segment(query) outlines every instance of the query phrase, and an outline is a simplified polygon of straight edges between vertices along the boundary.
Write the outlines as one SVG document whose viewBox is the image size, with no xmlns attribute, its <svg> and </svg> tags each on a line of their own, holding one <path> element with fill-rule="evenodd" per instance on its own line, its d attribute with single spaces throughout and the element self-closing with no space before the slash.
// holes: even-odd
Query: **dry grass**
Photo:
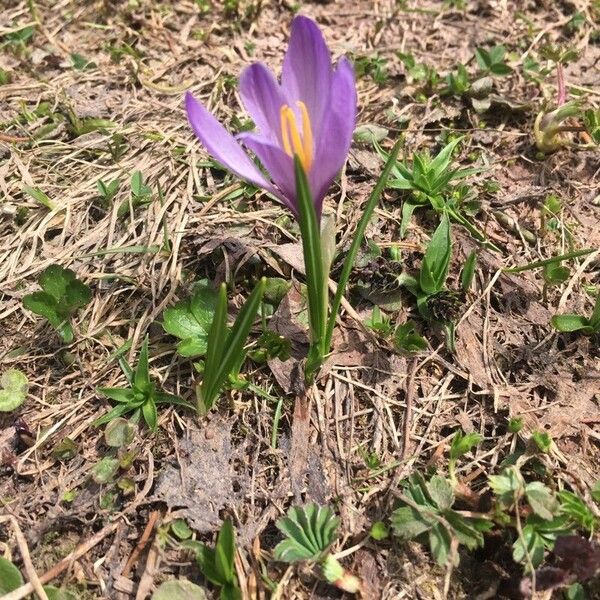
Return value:
<svg viewBox="0 0 600 600">
<path fill-rule="evenodd" d="M 412 361 L 394 355 L 366 334 L 348 312 L 336 334 L 334 354 L 313 399 L 300 470 L 294 468 L 293 393 L 266 367 L 248 366 L 248 378 L 284 404 L 277 449 L 270 447 L 275 403 L 249 391 L 231 393 L 214 414 L 201 421 L 183 410 L 159 412 L 159 434 L 141 431 L 134 445 L 140 452 L 131 470 L 136 494 L 118 498 L 113 513 L 99 506 L 105 490 L 89 481 L 90 468 L 106 453 L 101 432 L 90 424 L 109 407 L 95 388 L 124 384 L 114 354 L 129 340 L 128 359 L 134 364 L 144 334 L 151 335 L 152 373 L 168 390 L 192 400 L 196 376 L 190 362 L 178 358 L 159 324 L 163 310 L 184 296 L 199 277 L 237 279 L 237 305 L 254 270 L 302 278 L 293 262 L 277 251 L 284 244 L 297 243 L 299 232 L 284 210 L 259 193 L 241 199 L 247 187 L 205 164 L 205 154 L 189 130 L 182 106 L 182 91 L 189 87 L 227 123 L 242 117 L 233 80 L 249 60 L 263 60 L 278 70 L 292 12 L 288 3 L 242 4 L 237 17 L 216 4 L 203 13 L 194 2 L 62 2 L 15 2 L 1 11 L 0 36 L 37 22 L 35 36 L 20 56 L 7 47 L 0 51 L 0 67 L 11 72 L 13 82 L 0 86 L 0 354 L 1 366 L 23 369 L 31 382 L 29 398 L 18 414 L 0 417 L 0 501 L 24 533 L 39 575 L 74 550 L 59 579 L 78 589 L 81 598 L 142 598 L 170 573 L 197 578 L 198 573 L 181 552 L 158 549 L 156 528 L 139 552 L 134 550 L 150 519 L 163 523 L 183 514 L 209 540 L 216 525 L 202 527 L 202 512 L 233 516 L 240 540 L 238 572 L 244 582 L 260 581 L 259 565 L 267 565 L 285 598 L 335 597 L 312 577 L 277 570 L 267 555 L 277 538 L 272 524 L 293 499 L 335 503 L 344 527 L 337 550 L 347 549 L 345 563 L 370 582 L 371 598 L 442 598 L 446 576 L 418 545 L 374 544 L 366 535 L 372 522 L 389 514 L 395 486 L 416 467 L 444 466 L 448 440 L 458 427 L 483 434 L 485 441 L 458 471 L 477 490 L 510 449 L 513 438 L 505 431 L 508 416 L 523 415 L 527 430 L 548 429 L 558 446 L 548 461 L 561 479 L 582 493 L 600 476 L 597 409 L 600 355 L 592 340 L 557 336 L 548 323 L 556 311 L 591 310 L 583 285 L 600 285 L 598 253 L 579 261 L 569 282 L 542 300 L 539 271 L 516 276 L 501 273 L 502 267 L 557 255 L 570 247 L 600 247 L 597 196 L 600 178 L 598 153 L 564 151 L 539 162 L 532 149 L 530 131 L 538 106 L 553 93 L 551 77 L 541 86 L 523 78 L 520 65 L 547 39 L 564 41 L 580 49 L 582 57 L 567 70 L 568 83 L 597 108 L 600 90 L 598 42 L 590 43 L 594 13 L 588 3 L 468 3 L 466 13 L 430 1 L 409 12 L 391 2 L 305 4 L 301 11 L 318 19 L 335 54 L 386 58 L 387 80 L 379 86 L 367 74 L 359 80 L 361 124 L 376 123 L 405 136 L 405 153 L 434 146 L 440 134 L 454 129 L 467 135 L 460 162 L 485 161 L 489 169 L 475 181 L 482 204 L 478 224 L 503 253 L 481 252 L 475 286 L 457 330 L 457 353 L 447 354 L 440 336 L 431 332 L 432 349 Z M 454 97 L 421 99 L 395 52 L 404 51 L 444 72 L 469 58 L 475 48 L 502 42 L 511 50 L 515 76 L 497 80 L 498 94 L 532 104 L 524 113 L 495 111 L 483 117 Z M 37 288 L 37 276 L 53 262 L 72 269 L 94 289 L 93 301 L 76 317 L 76 341 L 65 349 L 52 329 L 22 308 L 22 297 Z M 345 248 L 381 164 L 369 145 L 357 144 L 328 202 L 337 211 L 340 248 Z M 227 495 L 202 498 L 207 505 L 171 506 L 158 491 L 168 469 L 179 466 L 181 481 L 232 481 Z M 468 558 L 452 577 L 449 598 L 471 598 L 499 575 Z M 397 239 L 401 208 L 395 194 L 387 194 L 367 233 L 384 247 Z M 129 178 L 136 169 L 162 198 L 118 216 L 118 207 L 129 200 Z M 540 202 L 552 192 L 564 201 L 560 222 L 572 230 L 540 235 Z M 411 229 L 404 258 L 407 266 L 417 262 L 432 225 L 423 217 Z M 113 120 L 114 128 L 76 135 L 72 117 Z M 121 179 L 120 191 L 109 208 L 100 204 L 95 182 Z M 454 275 L 476 243 L 456 228 Z M 531 244 L 493 218 L 498 210 L 537 235 Z M 52 117 L 17 118 L 45 103 L 58 125 L 48 136 L 34 137 Z M 52 450 L 67 437 L 77 444 L 77 455 L 67 462 L 56 459 Z M 210 448 L 216 438 L 228 454 L 222 473 L 211 467 Z M 53 209 L 42 206 L 23 191 L 24 186 L 40 187 L 52 201 Z M 579 32 L 564 29 L 576 8 L 590 19 Z M 15 415 L 33 432 L 31 443 L 15 441 Z M 69 57 L 76 52 L 97 64 L 90 70 L 73 69 Z M 3 542 L 19 556 L 11 530 L 0 530 Z M 377 454 L 382 468 L 367 469 L 364 452 Z M 483 181 L 498 180 L 501 193 L 485 193 Z M 198 459 L 205 464 L 190 463 L 189 451 L 204 444 Z M 360 302 L 354 314 L 366 318 L 371 307 Z M 406 302 L 397 315 L 400 323 L 413 308 Z M 64 502 L 66 491 L 77 491 L 74 501 Z M 294 309 L 298 294 L 288 299 Z"/>
</svg>

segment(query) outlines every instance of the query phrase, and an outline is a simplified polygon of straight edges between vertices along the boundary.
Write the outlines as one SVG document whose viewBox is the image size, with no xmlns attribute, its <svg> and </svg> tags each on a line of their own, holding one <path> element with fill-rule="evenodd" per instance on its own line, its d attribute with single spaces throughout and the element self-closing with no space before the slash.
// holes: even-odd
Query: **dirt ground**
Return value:
<svg viewBox="0 0 600 600">
<path fill-rule="evenodd" d="M 372 522 L 389 517 L 398 483 L 416 469 L 445 468 L 449 441 L 456 429 L 480 433 L 485 439 L 459 466 L 459 476 L 477 491 L 512 448 L 507 419 L 522 416 L 524 431 L 547 430 L 557 446 L 549 460 L 556 478 L 584 495 L 600 477 L 600 354 L 598 337 L 558 334 L 549 323 L 555 313 L 592 311 L 593 299 L 585 290 L 600 285 L 600 252 L 572 260 L 569 280 L 545 291 L 540 269 L 514 274 L 501 271 L 580 248 L 600 248 L 600 160 L 597 150 L 567 148 L 541 158 L 533 145 L 533 122 L 538 112 L 557 95 L 554 73 L 535 75 L 543 43 L 559 43 L 580 53 L 565 69 L 566 89 L 596 109 L 600 102 L 600 8 L 597 2 L 470 1 L 458 2 L 255 2 L 0 0 L 0 67 L 11 76 L 0 88 L 0 371 L 16 367 L 28 375 L 28 400 L 15 412 L 0 414 L 0 513 L 15 516 L 40 576 L 73 551 L 77 557 L 52 580 L 86 598 L 147 598 L 159 583 L 173 576 L 204 582 L 190 555 L 165 539 L 168 522 L 183 517 L 200 540 L 212 543 L 225 515 L 234 521 L 238 542 L 237 573 L 246 598 L 270 597 L 261 573 L 277 583 L 280 598 L 341 598 L 310 571 L 274 563 L 271 551 L 281 536 L 273 524 L 294 501 L 333 505 L 343 524 L 334 551 L 342 553 L 344 565 L 363 579 L 366 598 L 492 598 L 500 581 L 519 574 L 507 551 L 490 545 L 468 555 L 450 572 L 436 565 L 424 545 L 368 538 Z M 190 88 L 233 131 L 245 124 L 235 82 L 245 64 L 260 59 L 279 73 L 295 11 L 317 20 L 336 59 L 345 53 L 356 63 L 360 126 L 383 128 L 382 147 L 403 137 L 402 155 L 409 159 L 414 151 L 437 151 L 449 132 L 465 136 L 455 160 L 461 166 L 486 168 L 468 180 L 480 205 L 473 222 L 499 250 L 482 247 L 461 226 L 455 226 L 450 286 L 457 288 L 460 269 L 472 249 L 480 248 L 474 284 L 460 309 L 454 353 L 447 351 L 441 331 L 421 326 L 430 348 L 412 358 L 395 353 L 356 322 L 371 315 L 372 303 L 351 289 L 352 314 L 344 310 L 306 423 L 296 422 L 293 371 L 306 352 L 307 332 L 298 316 L 302 309 L 299 230 L 284 207 L 211 165 L 185 119 L 183 92 Z M 255 387 L 226 393 L 215 410 L 202 419 L 182 407 L 159 409 L 157 433 L 140 426 L 132 445 L 127 490 L 93 481 L 92 469 L 108 452 L 102 429 L 91 424 L 112 406 L 96 390 L 125 384 L 117 359 L 121 353 L 134 365 L 145 334 L 150 336 L 151 373 L 164 389 L 194 403 L 197 374 L 190 360 L 179 357 L 161 325 L 163 310 L 186 296 L 197 279 L 235 282 L 230 298 L 238 308 L 257 276 L 292 277 L 295 283 L 271 320 L 271 326 L 292 341 L 292 359 L 260 365 L 249 361 L 243 372 Z M 75 340 L 65 345 L 47 323 L 23 308 L 22 296 L 38 289 L 39 273 L 53 263 L 70 268 L 93 289 L 92 301 L 75 319 Z M 443 77 L 460 63 L 475 72 L 474 50 L 504 44 L 511 73 L 493 77 L 491 109 L 477 113 L 470 98 L 429 89 L 398 55 L 408 54 Z M 347 165 L 325 202 L 337 214 L 338 248 L 344 253 L 382 165 L 372 142 L 355 141 Z M 386 249 L 398 241 L 403 193 L 387 189 L 368 228 L 367 239 Z M 418 211 L 402 244 L 402 270 L 415 271 L 433 228 L 432 214 Z M 138 169 L 153 192 L 149 202 L 129 207 L 129 178 Z M 0 550 L 23 566 L 14 527 L 0 522 Z M 399 324 L 417 312 L 409 293 L 387 311 Z M 541 207 L 550 194 L 560 198 L 561 208 L 549 229 Z M 97 180 L 122 182 L 111 204 L 100 201 Z M 2 45 L 8 34 L 33 24 L 31 39 Z M 37 201 L 25 187 L 42 189 L 50 202 Z M 271 439 L 277 406 L 282 411 L 274 447 Z M 572 24 L 575 13 L 585 15 L 583 24 Z"/>
</svg>

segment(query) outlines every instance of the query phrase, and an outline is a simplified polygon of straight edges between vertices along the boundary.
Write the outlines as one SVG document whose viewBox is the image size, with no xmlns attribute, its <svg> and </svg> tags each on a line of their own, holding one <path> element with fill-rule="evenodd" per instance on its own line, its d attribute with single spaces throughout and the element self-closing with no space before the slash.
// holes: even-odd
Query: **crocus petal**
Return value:
<svg viewBox="0 0 600 600">
<path fill-rule="evenodd" d="M 266 180 L 244 150 L 231 134 L 194 98 L 192 94 L 188 92 L 185 98 L 186 109 L 189 122 L 196 135 L 205 147 L 209 154 L 226 167 L 241 178 L 253 184 L 275 194 L 274 186 Z"/>
<path fill-rule="evenodd" d="M 323 199 L 331 183 L 342 167 L 348 154 L 356 121 L 357 105 L 357 96 L 353 69 L 351 64 L 347 59 L 341 58 L 332 79 L 330 97 L 330 104 L 323 120 L 320 136 L 317 142 L 314 164 L 309 176 L 317 213 L 321 213 Z"/>
<path fill-rule="evenodd" d="M 292 22 L 289 46 L 283 62 L 282 75 L 282 86 L 291 107 L 298 101 L 304 102 L 310 115 L 314 137 L 320 135 L 321 126 L 329 99 L 328 96 L 331 84 L 332 70 L 330 53 L 327 47 L 322 34 L 315 22 L 306 17 L 296 16 Z"/>
<path fill-rule="evenodd" d="M 240 77 L 239 86 L 241 96 L 245 107 L 257 126 L 260 134 L 271 142 L 281 144 L 280 113 L 282 105 L 286 104 L 286 100 L 278 83 L 271 71 L 263 63 L 254 63 L 245 69 Z"/>
<path fill-rule="evenodd" d="M 261 136 L 250 133 L 243 133 L 238 135 L 238 139 L 242 141 L 244 145 L 254 152 L 270 175 L 280 193 L 276 194 L 297 217 L 295 178 L 293 159 L 288 156 L 278 145 L 270 143 Z"/>
</svg>

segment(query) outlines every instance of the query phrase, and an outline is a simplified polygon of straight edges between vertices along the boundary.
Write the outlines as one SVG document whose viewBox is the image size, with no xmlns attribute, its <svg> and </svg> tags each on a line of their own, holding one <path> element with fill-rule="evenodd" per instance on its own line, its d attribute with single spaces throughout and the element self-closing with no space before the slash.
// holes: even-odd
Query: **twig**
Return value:
<svg viewBox="0 0 600 600">
<path fill-rule="evenodd" d="M 403 436 L 402 449 L 400 459 L 402 462 L 408 453 L 410 440 L 410 429 L 412 421 L 412 409 L 415 389 L 414 382 L 416 374 L 419 368 L 416 357 L 413 357 L 409 365 L 409 370 L 406 385 L 405 410 L 403 424 Z"/>
<path fill-rule="evenodd" d="M 123 577 L 128 577 L 132 567 L 147 544 L 156 523 L 160 515 L 160 511 L 156 510 L 151 512 L 146 527 L 136 546 L 132 552 L 122 572 Z"/>
<path fill-rule="evenodd" d="M 27 542 L 21 530 L 17 520 L 13 515 L 7 515 L 5 516 L 0 516 L 0 523 L 5 522 L 10 522 L 14 531 L 15 536 L 24 565 L 27 576 L 34 591 L 41 600 L 49 600 L 42 586 L 42 584 L 32 563 L 28 547 Z"/>
<path fill-rule="evenodd" d="M 0 141 L 10 143 L 21 143 L 30 141 L 30 138 L 26 137 L 14 136 L 8 134 L 4 134 L 0 133 Z"/>
</svg>

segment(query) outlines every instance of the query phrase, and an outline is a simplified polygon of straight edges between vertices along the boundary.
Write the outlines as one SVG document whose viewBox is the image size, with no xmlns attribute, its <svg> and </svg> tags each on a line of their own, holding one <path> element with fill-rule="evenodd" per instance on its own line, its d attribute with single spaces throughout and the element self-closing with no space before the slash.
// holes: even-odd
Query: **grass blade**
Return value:
<svg viewBox="0 0 600 600">
<path fill-rule="evenodd" d="M 349 279 L 351 270 L 360 247 L 368 223 L 384 189 L 390 173 L 396 162 L 401 143 L 399 140 L 393 148 L 388 157 L 383 170 L 369 198 L 362 217 L 358 225 L 348 254 L 344 262 L 337 288 L 331 307 L 325 338 L 324 349 L 324 354 L 329 352 L 337 314 L 338 314 L 344 292 Z"/>
<path fill-rule="evenodd" d="M 521 266 L 503 269 L 503 272 L 512 273 L 519 273 L 524 271 L 531 270 L 567 260 L 587 255 L 598 250 L 594 248 L 589 248 L 571 252 L 565 254 L 534 262 Z"/>
<path fill-rule="evenodd" d="M 254 289 L 243 306 L 229 334 L 225 340 L 225 323 L 226 307 L 218 327 L 220 348 L 217 354 L 210 352 L 212 329 L 209 338 L 209 344 L 205 369 L 205 378 L 208 374 L 208 382 L 205 387 L 206 378 L 204 379 L 201 390 L 201 399 L 204 405 L 199 407 L 200 412 L 208 411 L 212 406 L 220 390 L 230 373 L 239 361 L 251 328 L 262 299 L 266 285 L 266 278 L 263 277 Z M 222 309 L 222 298 L 225 297 L 225 308 L 226 306 L 226 298 L 223 286 L 220 292 L 220 296 L 215 314 L 215 320 Z"/>
<path fill-rule="evenodd" d="M 211 407 L 214 402 L 214 398 L 211 394 L 214 387 L 214 383 L 218 375 L 218 371 L 224 351 L 224 344 L 227 333 L 227 288 L 225 283 L 222 283 L 219 289 L 213 319 L 208 336 L 205 366 L 198 404 L 198 413 L 206 412 Z"/>
</svg>

